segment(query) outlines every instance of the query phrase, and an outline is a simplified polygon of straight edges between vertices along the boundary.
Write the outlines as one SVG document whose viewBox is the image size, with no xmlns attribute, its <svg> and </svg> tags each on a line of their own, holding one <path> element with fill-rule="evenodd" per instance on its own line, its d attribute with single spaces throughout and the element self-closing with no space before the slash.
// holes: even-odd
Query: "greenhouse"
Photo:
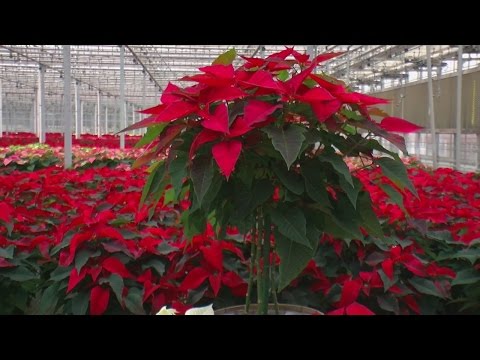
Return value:
<svg viewBox="0 0 480 360">
<path fill-rule="evenodd" d="M 246 314 L 345 315 L 381 315 L 480 314 L 480 45 L 0 45 L 0 314 L 122 315 L 242 315 Z"/>
</svg>

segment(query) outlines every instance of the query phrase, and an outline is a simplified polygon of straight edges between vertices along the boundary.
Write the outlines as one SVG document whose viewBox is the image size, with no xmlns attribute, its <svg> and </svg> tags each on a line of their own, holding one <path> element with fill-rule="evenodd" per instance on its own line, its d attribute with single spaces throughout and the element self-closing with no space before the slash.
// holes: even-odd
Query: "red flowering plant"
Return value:
<svg viewBox="0 0 480 360">
<path fill-rule="evenodd" d="M 157 203 L 166 187 L 172 185 L 174 202 L 189 200 L 191 205 L 183 214 L 184 235 L 188 238 L 204 232 L 209 222 L 220 240 L 225 237 L 227 227 L 236 226 L 251 245 L 249 281 L 246 302 L 247 311 L 254 297 L 255 288 L 259 314 L 266 314 L 270 297 L 276 302 L 276 293 L 284 288 L 301 273 L 315 253 L 323 233 L 337 237 L 360 238 L 364 232 L 379 239 L 383 238 L 382 228 L 373 210 L 370 196 L 360 181 L 351 174 L 344 158 L 357 156 L 374 167 L 379 166 L 384 174 L 402 191 L 406 188 L 415 194 L 404 165 L 396 153 L 386 150 L 374 137 L 383 137 L 407 154 L 403 137 L 389 131 L 412 130 L 419 128 L 403 119 L 391 117 L 372 105 L 389 103 L 386 100 L 352 91 L 342 82 L 323 73 L 314 73 L 318 66 L 342 53 L 321 54 L 313 59 L 290 48 L 264 58 L 243 57 L 244 63 L 235 69 L 232 64 L 237 52 L 233 49 L 218 57 L 211 66 L 202 67 L 199 74 L 183 77 L 181 81 L 194 82 L 193 86 L 181 87 L 169 83 L 161 97 L 161 104 L 141 112 L 152 115 L 122 131 L 149 127 L 141 142 L 148 144 L 145 154 L 137 160 L 137 165 L 156 160 L 150 168 L 150 174 L 143 190 L 142 199 Z M 388 156 L 373 157 L 374 151 Z M 372 116 L 384 118 L 377 123 Z"/>
<path fill-rule="evenodd" d="M 0 314 L 136 314 L 154 314 L 167 305 L 184 314 L 204 294 L 210 298 L 219 294 L 233 301 L 246 293 L 247 284 L 240 275 L 244 267 L 242 251 L 228 241 L 217 241 L 210 229 L 187 245 L 177 220 L 179 212 L 166 204 L 168 189 L 149 220 L 149 209 L 145 206 L 138 210 L 142 187 L 145 182 L 144 169 L 131 170 L 113 169 L 106 167 L 67 170 L 51 167 L 30 172 L 15 171 L 8 175 L 0 174 L 0 294 Z M 198 289 L 200 283 L 208 278 L 212 286 Z M 186 203 L 178 206 L 180 212 Z M 224 262 L 230 265 L 223 267 Z"/>
</svg>

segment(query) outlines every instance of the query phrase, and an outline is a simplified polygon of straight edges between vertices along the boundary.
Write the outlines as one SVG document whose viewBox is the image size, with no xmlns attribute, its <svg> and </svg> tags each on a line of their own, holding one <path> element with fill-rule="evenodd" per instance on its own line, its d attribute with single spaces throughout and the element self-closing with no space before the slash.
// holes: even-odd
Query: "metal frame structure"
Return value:
<svg viewBox="0 0 480 360">
<path fill-rule="evenodd" d="M 261 49 L 265 57 L 285 47 L 278 45 L 125 45 L 125 94 L 127 103 L 142 107 L 143 98 L 147 96 L 153 102 L 169 82 L 197 72 L 198 67 L 209 65 L 215 57 L 233 46 L 241 56 L 251 56 Z M 344 52 L 344 54 L 325 63 L 326 70 L 334 76 L 348 80 L 353 87 L 358 87 L 367 92 L 373 92 L 381 87 L 398 86 L 400 81 L 408 82 L 425 77 L 427 51 L 424 45 L 298 45 L 294 47 L 299 51 L 314 54 L 330 51 Z M 63 48 L 59 45 L 0 45 L 0 76 L 3 80 L 4 93 L 19 96 L 30 96 L 38 86 L 37 76 L 39 66 L 45 70 L 45 90 L 47 96 L 63 95 Z M 87 46 L 71 45 L 71 58 L 72 80 L 77 83 L 83 100 L 92 101 L 100 94 L 101 98 L 115 98 L 120 96 L 120 45 Z M 432 68 L 438 72 L 438 68 L 449 68 L 443 73 L 456 71 L 458 45 L 437 45 L 431 47 Z M 469 67 L 480 65 L 480 45 L 468 45 L 463 48 L 463 62 Z M 147 80 L 144 86 L 143 78 Z"/>
</svg>

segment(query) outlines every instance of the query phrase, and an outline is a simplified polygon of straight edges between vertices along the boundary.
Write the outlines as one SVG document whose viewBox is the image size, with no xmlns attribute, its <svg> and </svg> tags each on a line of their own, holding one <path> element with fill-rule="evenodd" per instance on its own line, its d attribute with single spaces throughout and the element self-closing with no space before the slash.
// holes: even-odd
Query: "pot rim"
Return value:
<svg viewBox="0 0 480 360">
<path fill-rule="evenodd" d="M 321 311 L 308 307 L 300 305 L 288 304 L 280 304 L 279 302 L 278 307 L 281 312 L 290 311 L 298 313 L 297 315 L 325 315 Z M 250 307 L 249 314 L 245 313 L 245 305 L 239 305 L 222 308 L 215 311 L 215 315 L 230 315 L 234 314 L 239 315 L 255 315 L 258 304 L 251 304 Z M 269 311 L 275 310 L 275 304 L 269 303 L 268 308 Z"/>
</svg>

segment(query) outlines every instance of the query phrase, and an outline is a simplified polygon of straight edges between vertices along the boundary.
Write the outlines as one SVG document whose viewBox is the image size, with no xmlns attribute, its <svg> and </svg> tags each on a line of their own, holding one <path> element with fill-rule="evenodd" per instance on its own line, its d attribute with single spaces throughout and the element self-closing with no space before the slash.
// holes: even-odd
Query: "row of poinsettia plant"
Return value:
<svg viewBox="0 0 480 360">
<path fill-rule="evenodd" d="M 15 170 L 24 170 L 31 171 L 55 165 L 58 166 L 63 166 L 64 156 L 64 151 L 63 147 L 53 147 L 46 144 L 35 143 L 26 145 L 13 145 L 6 147 L 0 147 L 0 172 L 9 172 Z M 139 141 L 134 148 L 118 149 L 97 146 L 95 147 L 84 147 L 76 145 L 72 146 L 73 168 L 83 168 L 93 166 L 105 166 L 130 165 L 136 168 L 139 162 L 135 165 L 135 160 L 144 153 L 143 142 Z M 353 157 L 344 159 L 348 167 L 351 170 L 366 164 L 365 160 Z M 402 161 L 407 165 L 424 166 L 419 160 L 412 156 L 402 157 Z"/>
<path fill-rule="evenodd" d="M 116 148 L 120 148 L 120 141 L 119 136 L 106 134 L 99 136 L 91 134 L 81 134 L 78 139 L 72 134 L 72 144 L 74 145 L 90 147 L 97 146 L 101 147 Z M 0 137 L 0 147 L 6 147 L 14 145 L 22 145 L 35 144 L 39 142 L 39 139 L 36 134 L 23 132 L 6 133 L 4 132 L 2 137 Z M 55 147 L 63 147 L 64 143 L 63 133 L 45 133 L 45 144 Z M 125 147 L 129 148 L 133 147 L 140 140 L 141 136 L 125 134 Z"/>
<path fill-rule="evenodd" d="M 155 314 L 165 305 L 172 306 L 181 314 L 191 307 L 214 303 L 214 308 L 243 303 L 247 287 L 248 249 L 235 229 L 230 229 L 223 240 L 218 241 L 211 226 L 187 244 L 183 236 L 183 229 L 179 224 L 182 213 L 190 204 L 186 200 L 173 207 L 172 203 L 174 192 L 168 187 L 154 210 L 138 208 L 145 177 L 144 169 L 126 170 L 105 167 L 68 171 L 50 167 L 32 172 L 14 172 L 0 177 L 0 293 L 7 294 L 0 299 L 0 313 L 5 314 L 121 314 Z M 298 278 L 280 294 L 280 301 L 310 306 L 331 314 L 435 314 L 479 313 L 480 257 L 480 180 L 475 173 L 464 174 L 448 169 L 429 170 L 421 167 L 408 168 L 409 177 L 418 191 L 418 198 L 405 191 L 403 205 L 393 189 L 395 185 L 376 169 L 359 169 L 352 166 L 352 170 L 371 194 L 376 214 L 386 235 L 383 241 L 358 230 L 346 221 L 339 227 L 329 229 L 331 235 L 323 237 L 314 258 Z"/>
<path fill-rule="evenodd" d="M 54 147 L 44 144 L 36 144 L 26 145 L 14 145 L 7 147 L 0 147 L 0 173 L 8 173 L 14 170 L 24 170 L 31 171 L 55 165 L 58 166 L 63 166 L 64 156 L 64 151 L 63 147 Z M 80 168 L 100 166 L 108 166 L 112 167 L 119 166 L 128 167 L 134 165 L 134 160 L 144 151 L 136 148 L 119 149 L 104 147 L 83 147 L 76 145 L 72 145 L 72 166 L 75 168 Z"/>
</svg>

